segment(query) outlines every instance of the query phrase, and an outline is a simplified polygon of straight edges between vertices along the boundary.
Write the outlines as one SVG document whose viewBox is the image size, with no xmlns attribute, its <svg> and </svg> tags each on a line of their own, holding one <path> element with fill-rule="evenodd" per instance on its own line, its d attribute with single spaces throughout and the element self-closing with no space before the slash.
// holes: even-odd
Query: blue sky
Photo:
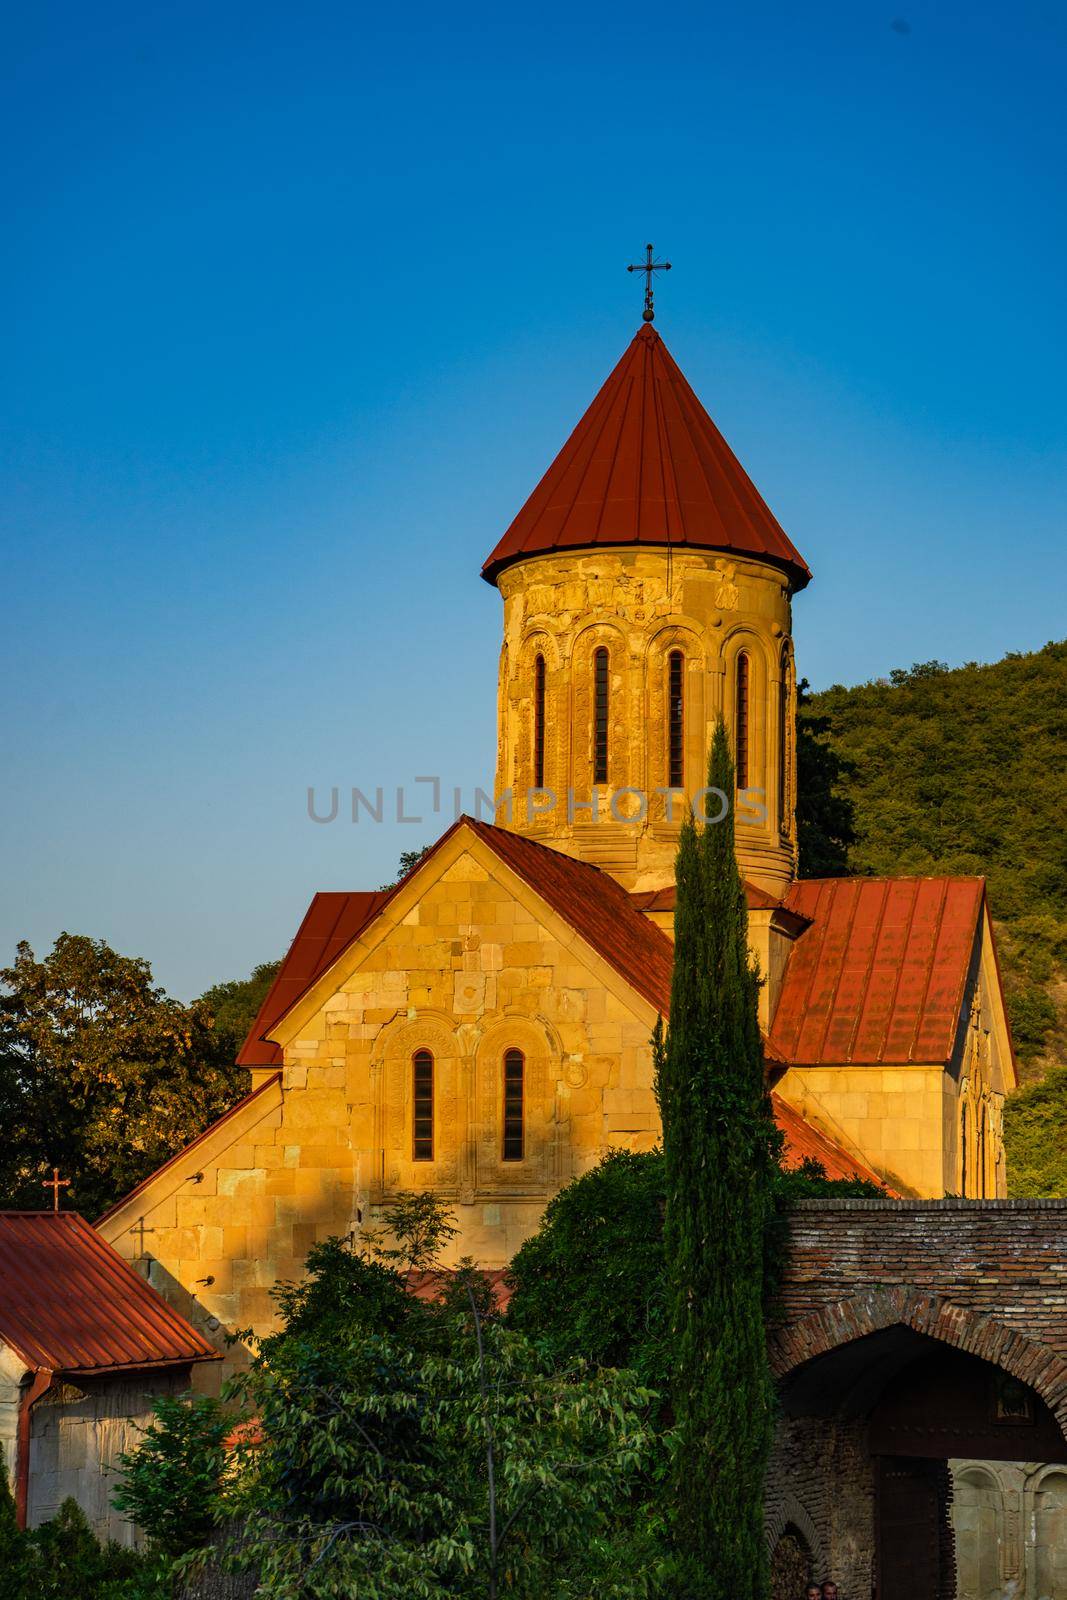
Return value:
<svg viewBox="0 0 1067 1600">
<path fill-rule="evenodd" d="M 989 659 L 1063 635 L 1066 22 L 1063 7 L 883 4 L 427 6 L 48 5 L 8 10 L 0 71 L 5 200 L 2 506 L 6 771 L 1 789 L 0 962 L 26 937 L 42 952 L 64 927 L 149 957 L 161 982 L 184 998 L 284 951 L 313 889 L 375 886 L 443 824 L 317 827 L 306 819 L 306 787 L 397 785 L 429 772 L 466 791 L 491 780 L 500 602 L 477 570 L 637 327 L 641 284 L 623 270 L 650 238 L 673 261 L 656 320 L 672 351 L 816 575 L 795 608 L 799 666 L 815 685 L 859 681 L 920 659 Z"/>
</svg>

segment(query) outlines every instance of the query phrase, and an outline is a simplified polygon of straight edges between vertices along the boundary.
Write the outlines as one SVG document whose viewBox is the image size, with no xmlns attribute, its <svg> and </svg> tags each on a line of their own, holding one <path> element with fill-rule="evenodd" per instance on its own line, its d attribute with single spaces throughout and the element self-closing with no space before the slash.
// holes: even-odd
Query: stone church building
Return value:
<svg viewBox="0 0 1067 1600">
<path fill-rule="evenodd" d="M 794 601 L 812 576 L 650 324 L 646 321 L 481 571 L 502 596 L 495 818 L 462 817 L 391 891 L 329 890 L 315 895 L 239 1058 L 250 1072 L 247 1097 L 98 1221 L 100 1233 L 221 1350 L 231 1329 L 271 1327 L 273 1284 L 299 1275 L 309 1245 L 331 1234 L 355 1234 L 397 1192 L 431 1188 L 449 1202 L 460 1230 L 453 1249 L 495 1269 L 506 1264 L 558 1189 L 613 1148 L 647 1150 L 659 1139 L 649 1035 L 670 999 L 675 850 L 684 805 L 715 817 L 721 799 L 702 791 L 713 726 L 723 717 L 736 755 L 736 846 L 747 893 L 751 945 L 765 979 L 761 1000 L 768 1075 L 789 1163 L 815 1157 L 831 1176 L 871 1176 L 902 1201 L 974 1206 L 1006 1196 L 1001 1109 L 1016 1075 L 984 882 L 972 878 L 797 880 Z M 830 1512 L 813 1504 L 789 1524 L 814 1561 L 840 1561 Z M 849 1556 L 861 1584 L 876 1557 L 874 1523 Z M 970 1516 L 988 1486 L 978 1468 L 966 1482 Z M 212 1383 L 234 1357 L 198 1369 Z M 823 1406 L 827 1395 L 808 1386 L 800 1400 Z"/>
</svg>

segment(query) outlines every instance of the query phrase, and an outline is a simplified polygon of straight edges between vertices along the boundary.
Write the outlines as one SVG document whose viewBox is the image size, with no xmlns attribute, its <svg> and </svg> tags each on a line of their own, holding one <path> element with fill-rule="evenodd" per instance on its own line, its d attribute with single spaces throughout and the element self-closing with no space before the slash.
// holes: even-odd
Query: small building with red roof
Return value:
<svg viewBox="0 0 1067 1600">
<path fill-rule="evenodd" d="M 155 1398 L 189 1390 L 193 1366 L 219 1360 L 216 1348 L 82 1217 L 72 1212 L 0 1212 L 0 1461 L 13 1485 L 19 1525 L 34 1527 L 54 1516 L 65 1498 L 74 1497 L 100 1538 L 130 1542 L 133 1526 L 109 1504 L 119 1456 L 136 1444 L 137 1431 L 149 1423 Z"/>
</svg>

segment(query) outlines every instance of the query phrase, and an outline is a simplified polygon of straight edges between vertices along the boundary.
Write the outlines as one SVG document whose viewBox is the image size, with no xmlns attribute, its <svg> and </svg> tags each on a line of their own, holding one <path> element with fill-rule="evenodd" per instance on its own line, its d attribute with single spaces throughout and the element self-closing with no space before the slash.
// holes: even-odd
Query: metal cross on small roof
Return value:
<svg viewBox="0 0 1067 1600">
<path fill-rule="evenodd" d="M 650 243 L 646 245 L 646 262 L 642 264 L 631 264 L 626 267 L 628 272 L 640 271 L 646 275 L 645 303 L 643 313 L 643 321 L 648 322 L 654 321 L 653 292 L 653 274 L 657 271 L 671 271 L 671 262 L 655 262 L 653 245 Z"/>
<path fill-rule="evenodd" d="M 59 1169 L 54 1167 L 52 1171 L 52 1177 L 42 1181 L 42 1187 L 51 1188 L 53 1192 L 53 1212 L 60 1212 L 60 1188 L 70 1187 L 70 1180 L 59 1177 Z"/>
</svg>

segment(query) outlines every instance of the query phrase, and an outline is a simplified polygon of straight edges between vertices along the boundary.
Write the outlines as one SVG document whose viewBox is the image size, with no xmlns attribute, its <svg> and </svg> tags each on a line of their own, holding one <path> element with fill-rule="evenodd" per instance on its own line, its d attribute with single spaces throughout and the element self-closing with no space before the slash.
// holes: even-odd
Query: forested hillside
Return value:
<svg viewBox="0 0 1067 1600">
<path fill-rule="evenodd" d="M 935 661 L 892 672 L 888 678 L 852 688 L 837 686 L 801 698 L 801 873 L 808 876 L 828 871 L 870 874 L 978 874 L 986 876 L 1024 1083 L 1032 1084 L 1009 1110 L 1009 1134 L 1021 1157 L 1024 1132 L 1027 1159 L 1015 1162 L 1026 1193 L 1051 1192 L 1035 1157 L 1029 1107 L 1040 1119 L 1050 1145 L 1067 1137 L 1067 1074 L 1037 1089 L 1048 1069 L 1067 1062 L 1067 828 L 1063 809 L 1067 761 L 1067 640 L 1030 654 L 1011 654 L 991 666 L 974 663 L 952 670 Z M 1064 1105 L 1059 1116 L 1048 1098 L 1054 1084 Z M 810 798 L 804 799 L 806 769 L 812 774 Z M 1062 1191 L 1067 1169 L 1056 1179 Z"/>
</svg>

